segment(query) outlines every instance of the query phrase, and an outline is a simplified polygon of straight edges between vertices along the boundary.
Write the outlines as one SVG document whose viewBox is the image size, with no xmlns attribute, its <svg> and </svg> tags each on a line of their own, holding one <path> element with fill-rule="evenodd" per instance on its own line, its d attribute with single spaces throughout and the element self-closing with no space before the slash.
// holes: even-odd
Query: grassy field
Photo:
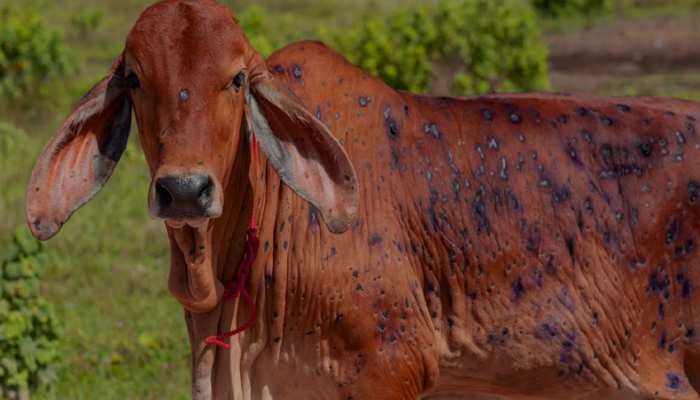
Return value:
<svg viewBox="0 0 700 400">
<path fill-rule="evenodd" d="M 44 275 L 43 293 L 55 306 L 64 325 L 63 364 L 57 385 L 50 390 L 36 393 L 34 399 L 187 399 L 189 391 L 188 346 L 181 308 L 169 294 L 166 287 L 168 262 L 165 238 L 161 224 L 148 218 L 146 205 L 148 177 L 142 154 L 133 135 L 124 158 L 107 186 L 93 201 L 74 216 L 58 237 L 47 245 L 51 265 Z M 32 164 L 42 145 L 83 92 L 102 76 L 123 45 L 123 37 L 148 0 L 112 0 L 100 2 L 85 0 L 28 0 L 27 4 L 39 11 L 50 24 L 66 38 L 75 65 L 68 84 L 63 85 L 47 99 L 6 104 L 0 110 L 0 199 L 0 247 L 7 243 L 10 232 L 23 222 L 23 192 Z M 667 95 L 700 100 L 700 66 L 695 65 L 680 71 L 670 68 L 623 73 L 587 73 L 583 62 L 578 70 L 553 70 L 553 90 L 582 90 L 605 94 L 644 94 Z M 429 3 L 421 0 L 354 0 L 352 7 L 342 0 L 241 0 L 228 2 L 238 10 L 254 4 L 264 6 L 282 24 L 289 39 L 317 36 L 321 25 L 348 26 L 367 13 L 388 15 L 399 6 Z M 601 20 L 579 20 L 575 24 L 552 21 L 543 21 L 554 41 L 560 39 L 575 47 L 578 40 L 554 36 L 582 31 L 595 32 L 631 19 L 677 18 L 696 10 L 697 0 L 678 0 L 673 7 L 668 2 L 642 3 L 621 8 L 617 17 L 608 17 Z M 0 6 L 17 2 L 13 0 L 0 0 Z"/>
</svg>

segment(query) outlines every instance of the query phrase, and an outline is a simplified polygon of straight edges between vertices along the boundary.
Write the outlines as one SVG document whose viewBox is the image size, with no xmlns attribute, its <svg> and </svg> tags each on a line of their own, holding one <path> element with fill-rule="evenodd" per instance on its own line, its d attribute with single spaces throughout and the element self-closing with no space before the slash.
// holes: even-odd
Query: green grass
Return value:
<svg viewBox="0 0 700 400">
<path fill-rule="evenodd" d="M 50 390 L 37 393 L 33 399 L 187 399 L 189 379 L 188 361 L 189 347 L 181 308 L 167 291 L 168 254 L 162 225 L 148 218 L 146 204 L 149 177 L 141 151 L 133 139 L 114 176 L 99 195 L 73 217 L 56 238 L 46 245 L 50 263 L 42 278 L 42 292 L 54 305 L 64 328 L 62 346 L 64 365 L 59 374 L 57 385 Z M 0 203 L 0 245 L 7 244 L 10 231 L 23 222 L 22 214 L 24 185 L 43 140 L 2 124 L 0 136 L 4 141 L 0 151 L 0 185 L 6 189 L 1 192 Z"/>
</svg>

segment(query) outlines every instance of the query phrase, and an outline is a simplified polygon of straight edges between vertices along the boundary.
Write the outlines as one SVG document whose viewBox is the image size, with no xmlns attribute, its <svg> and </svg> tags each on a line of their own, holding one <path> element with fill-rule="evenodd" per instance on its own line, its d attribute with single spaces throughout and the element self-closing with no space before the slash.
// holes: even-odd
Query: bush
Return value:
<svg viewBox="0 0 700 400">
<path fill-rule="evenodd" d="M 0 236 L 0 252 L 11 240 L 15 227 L 24 222 L 23 214 L 24 192 L 35 157 L 41 147 L 43 138 L 39 139 L 30 136 L 25 132 L 9 124 L 0 121 L 0 189 Z M 0 254 L 0 268 L 3 261 L 2 254 Z"/>
<path fill-rule="evenodd" d="M 372 16 L 364 19 L 358 27 L 347 32 L 333 32 L 331 39 L 339 50 L 354 63 L 373 75 L 378 77 L 394 88 L 415 91 L 423 91 L 430 83 L 432 50 L 437 41 L 438 34 L 434 20 L 424 9 L 402 11 L 388 19 Z"/>
<path fill-rule="evenodd" d="M 248 39 L 252 46 L 260 53 L 264 56 L 271 54 L 276 48 L 265 33 L 265 22 L 267 18 L 266 10 L 262 7 L 258 6 L 250 6 L 238 15 L 240 24 Z"/>
<path fill-rule="evenodd" d="M 442 1 L 435 10 L 419 9 L 402 11 L 390 18 L 368 17 L 356 28 L 347 33 L 330 33 L 330 40 L 354 63 L 398 89 L 422 92 L 435 87 L 440 79 L 448 79 L 449 92 L 461 95 L 477 94 L 496 91 L 516 91 L 544 89 L 548 86 L 547 73 L 547 52 L 533 11 L 528 4 L 520 0 L 506 0 L 495 2 L 491 0 Z M 443 71 L 436 74 L 436 64 Z"/>
<path fill-rule="evenodd" d="M 34 239 L 26 228 L 21 228 L 16 231 L 13 242 L 0 258 L 2 262 L 0 273 L 0 399 L 26 399 L 30 390 L 42 385 L 46 385 L 55 380 L 55 365 L 59 359 L 58 344 L 59 329 L 52 305 L 39 295 L 39 272 L 45 262 L 45 256 L 39 242 Z"/>
<path fill-rule="evenodd" d="M 27 11 L 19 12 L 9 7 L 0 8 L 0 97 L 16 98 L 29 93 L 42 93 L 41 85 L 50 78 L 64 73 L 69 67 L 69 59 L 62 41 L 58 34 L 48 29 L 38 15 Z"/>
<path fill-rule="evenodd" d="M 71 16 L 70 21 L 71 26 L 79 37 L 84 37 L 101 29 L 104 23 L 104 15 L 101 10 L 94 10 L 92 11 L 84 11 Z"/>
<path fill-rule="evenodd" d="M 251 44 L 259 53 L 265 57 L 269 56 L 272 52 L 280 48 L 289 43 L 314 35 L 299 28 L 299 22 L 304 20 L 305 16 L 292 13 L 278 14 L 270 14 L 264 7 L 257 5 L 253 5 L 248 7 L 238 14 L 239 23 Z M 307 26 L 308 31 L 313 32 L 313 27 Z"/>
<path fill-rule="evenodd" d="M 607 14 L 611 12 L 613 7 L 613 0 L 533 0 L 533 4 L 538 11 L 543 14 L 548 16 L 557 17 L 590 16 Z"/>
<path fill-rule="evenodd" d="M 461 95 L 478 94 L 493 92 L 507 92 L 541 90 L 548 88 L 548 76 L 547 51 L 536 16 L 529 4 L 519 0 L 474 0 L 458 2 L 441 2 L 437 16 L 440 29 L 438 44 L 441 60 L 461 66 L 454 78 L 453 92 Z"/>
</svg>

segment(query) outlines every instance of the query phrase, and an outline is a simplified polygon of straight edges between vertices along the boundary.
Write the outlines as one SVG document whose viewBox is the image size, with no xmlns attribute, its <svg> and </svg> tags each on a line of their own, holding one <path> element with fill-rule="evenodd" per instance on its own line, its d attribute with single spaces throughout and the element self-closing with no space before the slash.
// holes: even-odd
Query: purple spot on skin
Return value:
<svg viewBox="0 0 700 400">
<path fill-rule="evenodd" d="M 661 336 L 660 336 L 657 344 L 658 348 L 664 350 L 667 342 L 667 337 L 666 332 L 662 332 Z"/>
<path fill-rule="evenodd" d="M 680 229 L 681 229 L 680 223 L 678 219 L 674 219 L 671 223 L 667 231 L 666 236 L 666 243 L 669 244 L 673 243 L 677 240 L 680 233 Z"/>
<path fill-rule="evenodd" d="M 700 183 L 699 183 L 695 181 L 690 181 L 688 185 L 688 191 L 689 197 L 691 204 L 695 204 L 700 198 Z"/>
<path fill-rule="evenodd" d="M 638 148 L 640 153 L 643 157 L 648 158 L 652 156 L 653 154 L 653 145 L 654 144 L 649 141 L 644 141 L 638 145 Z"/>
<path fill-rule="evenodd" d="M 691 284 L 690 280 L 686 280 L 683 282 L 682 289 L 682 296 L 685 300 L 686 299 L 690 297 L 691 288 Z"/>
<path fill-rule="evenodd" d="M 381 235 L 377 233 L 374 233 L 370 238 L 368 242 L 371 248 L 372 247 L 379 245 L 383 242 L 383 239 Z"/>
<path fill-rule="evenodd" d="M 589 143 L 589 144 L 593 143 L 593 136 L 591 132 L 585 129 L 581 131 L 581 134 L 585 142 Z"/>
<path fill-rule="evenodd" d="M 683 377 L 682 379 L 679 375 L 672 373 L 667 373 L 666 376 L 666 383 L 667 387 L 673 390 L 680 390 L 683 385 Z"/>
<path fill-rule="evenodd" d="M 632 111 L 631 107 L 627 105 L 623 104 L 619 104 L 615 107 L 617 107 L 617 109 L 623 112 L 628 113 Z"/>
<path fill-rule="evenodd" d="M 670 287 L 671 283 L 671 279 L 665 274 L 662 278 L 657 271 L 651 272 L 648 280 L 648 284 L 646 290 L 648 294 L 657 294 L 666 290 Z"/>
<path fill-rule="evenodd" d="M 609 117 L 605 116 L 601 116 L 601 121 L 604 125 L 609 127 L 610 126 L 614 125 L 615 121 Z"/>
<path fill-rule="evenodd" d="M 545 338 L 552 338 L 557 336 L 558 335 L 558 331 L 556 327 L 547 323 L 546 323 L 541 326 L 541 329 L 543 333 Z"/>
<path fill-rule="evenodd" d="M 424 132 L 428 135 L 432 136 L 434 139 L 438 139 L 439 140 L 441 138 L 441 134 L 436 123 L 426 123 L 424 126 Z"/>
<path fill-rule="evenodd" d="M 686 339 L 690 340 L 694 338 L 696 334 L 696 332 L 695 328 L 691 327 L 690 327 L 686 329 L 686 331 L 685 335 Z"/>
<path fill-rule="evenodd" d="M 518 302 L 524 295 L 525 291 L 525 287 L 524 285 L 521 277 L 518 277 L 512 284 L 512 301 L 514 302 Z"/>
<path fill-rule="evenodd" d="M 302 76 L 302 68 L 298 64 L 294 64 L 293 67 L 293 75 L 295 79 L 300 80 L 301 80 Z"/>
<path fill-rule="evenodd" d="M 190 97 L 190 93 L 189 93 L 188 89 L 182 89 L 179 93 L 179 98 L 180 102 L 184 103 L 188 101 Z"/>
<path fill-rule="evenodd" d="M 499 148 L 499 143 L 497 139 L 498 138 L 492 137 L 488 139 L 488 145 L 490 149 L 497 151 Z"/>
<path fill-rule="evenodd" d="M 385 122 L 385 126 L 388 132 L 389 137 L 392 139 L 396 139 L 400 136 L 400 131 L 398 125 L 396 121 L 392 115 L 392 110 L 390 106 L 387 106 L 385 109 L 383 114 Z"/>
<path fill-rule="evenodd" d="M 494 117 L 494 113 L 491 111 L 487 109 L 483 109 L 481 112 L 483 119 L 490 122 L 493 121 Z"/>
<path fill-rule="evenodd" d="M 319 211 L 315 206 L 311 205 L 309 207 L 309 226 L 318 226 L 319 224 Z"/>
</svg>

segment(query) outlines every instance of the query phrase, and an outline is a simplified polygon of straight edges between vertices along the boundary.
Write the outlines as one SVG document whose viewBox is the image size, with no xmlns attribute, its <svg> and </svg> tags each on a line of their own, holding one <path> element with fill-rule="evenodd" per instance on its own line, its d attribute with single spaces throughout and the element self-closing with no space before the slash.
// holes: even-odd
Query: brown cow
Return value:
<svg viewBox="0 0 700 400">
<path fill-rule="evenodd" d="M 460 99 L 426 97 L 395 91 L 353 66 L 322 44 L 307 42 L 291 45 L 264 61 L 249 44 L 229 10 L 209 0 L 166 0 L 146 10 L 137 22 L 109 76 L 86 95 L 41 154 L 27 192 L 27 219 L 35 235 L 44 240 L 54 235 L 74 210 L 91 198 L 108 179 L 126 144 L 132 107 L 153 178 L 149 201 L 152 214 L 165 220 L 172 248 L 169 288 L 184 307 L 192 351 L 194 399 L 397 399 L 473 397 L 552 398 L 648 398 L 699 399 L 692 385 L 697 374 L 700 291 L 700 145 L 698 104 L 659 98 L 608 99 L 545 94 L 492 96 Z M 259 305 L 254 327 L 231 340 L 231 350 L 206 344 L 205 337 L 243 325 L 251 311 L 242 301 L 222 301 L 223 286 L 233 279 L 240 261 L 254 204 L 262 247 L 247 285 Z M 250 133 L 258 139 L 264 154 L 258 169 L 251 161 Z"/>
</svg>

